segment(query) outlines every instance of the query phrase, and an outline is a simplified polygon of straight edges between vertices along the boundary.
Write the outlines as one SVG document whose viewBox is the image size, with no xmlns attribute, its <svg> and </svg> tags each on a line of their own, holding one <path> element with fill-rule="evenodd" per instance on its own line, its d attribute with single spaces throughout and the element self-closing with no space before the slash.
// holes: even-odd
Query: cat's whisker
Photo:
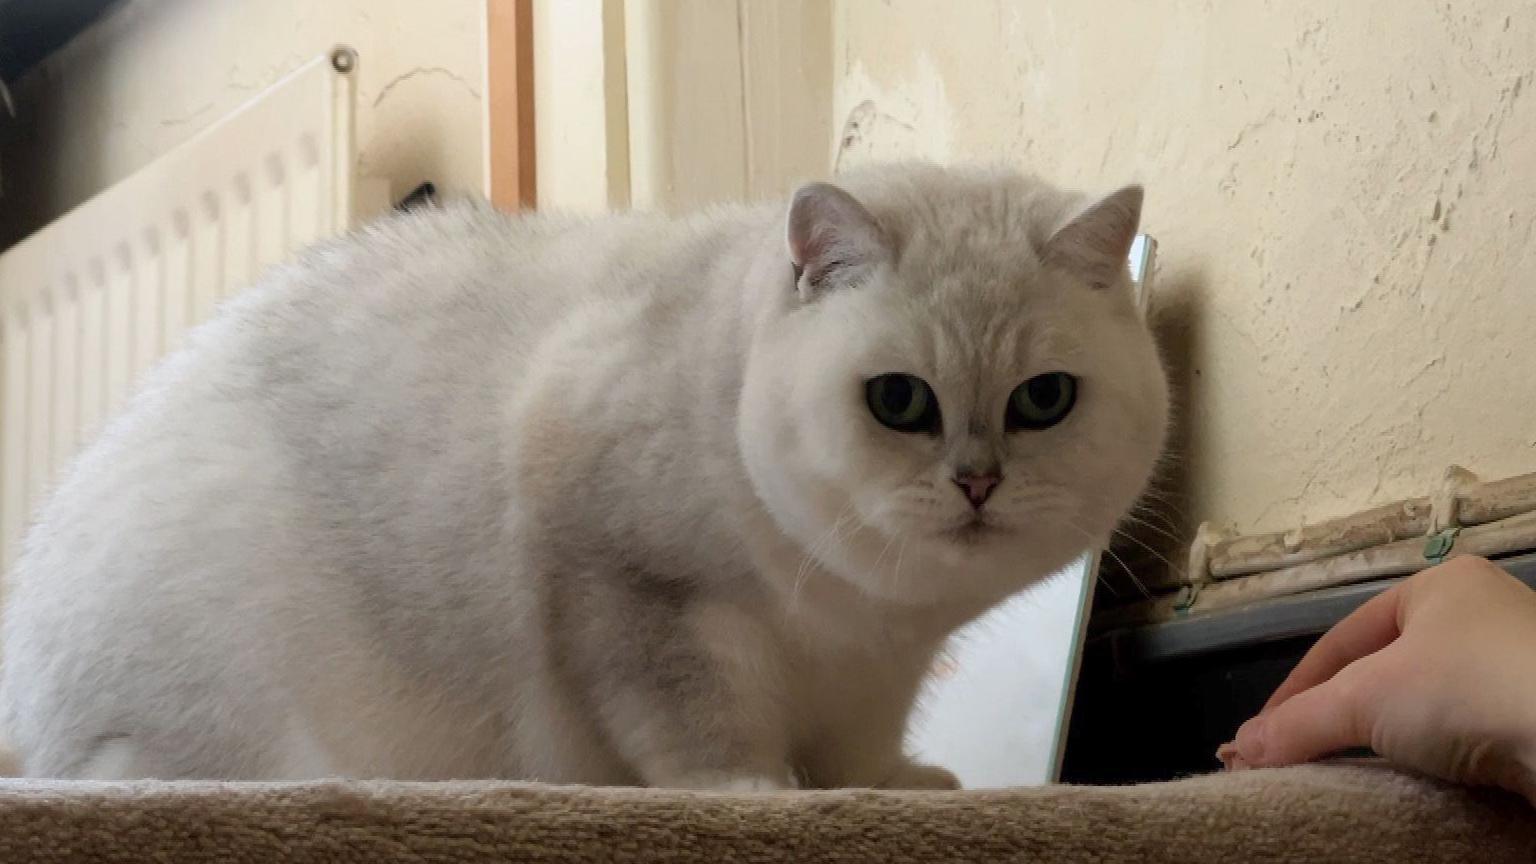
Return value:
<svg viewBox="0 0 1536 864">
<path fill-rule="evenodd" d="M 1126 514 L 1158 520 L 1159 524 L 1171 531 L 1178 532 L 1182 530 L 1187 521 L 1143 503 L 1138 503 L 1129 508 Z"/>
<path fill-rule="evenodd" d="M 855 515 L 851 511 L 852 505 L 850 501 L 835 517 L 829 529 L 818 538 L 807 550 L 806 554 L 802 559 L 797 575 L 797 581 L 802 582 L 808 575 L 810 569 L 820 564 L 820 553 L 835 541 L 841 532 L 845 523 Z"/>
<path fill-rule="evenodd" d="M 1161 488 L 1159 478 L 1154 477 L 1147 483 L 1142 492 L 1142 497 L 1162 501 L 1168 500 L 1169 496 L 1178 494 L 1178 490 Z"/>
<path fill-rule="evenodd" d="M 904 532 L 901 536 L 901 541 L 898 549 L 892 581 L 892 587 L 899 590 L 901 582 L 900 578 L 901 568 L 905 547 L 907 540 L 907 536 Z"/>
<path fill-rule="evenodd" d="M 1168 508 L 1172 512 L 1182 518 L 1188 516 L 1170 496 L 1154 491 L 1145 491 L 1141 497 L 1136 503 L 1144 506 L 1154 504 Z"/>
<path fill-rule="evenodd" d="M 1126 574 L 1132 583 L 1144 597 L 1144 599 L 1152 599 L 1152 593 L 1130 568 L 1122 558 L 1106 544 L 1100 551 L 1112 558 Z M 1065 521 L 1064 524 L 1081 534 L 1090 541 L 1091 546 L 1096 545 L 1092 534 L 1070 521 Z"/>
<path fill-rule="evenodd" d="M 1156 490 L 1150 487 L 1144 490 L 1141 497 L 1168 509 L 1181 519 L 1188 520 L 1188 515 L 1171 500 Z M 1135 506 L 1145 506 L 1142 501 L 1138 501 Z"/>
<path fill-rule="evenodd" d="M 846 519 L 854 515 L 851 511 L 854 505 L 853 499 L 850 498 L 835 517 L 830 528 L 807 549 L 799 565 L 792 587 L 788 609 L 792 614 L 798 607 L 799 597 L 811 570 L 819 564 L 818 555 L 821 550 L 836 537 Z"/>
<path fill-rule="evenodd" d="M 1125 515 L 1123 521 L 1132 525 L 1142 527 L 1154 532 L 1163 537 L 1176 543 L 1182 542 L 1181 537 L 1169 530 L 1137 516 L 1133 511 Z"/>
<path fill-rule="evenodd" d="M 1152 593 L 1119 555 L 1106 545 L 1102 551 L 1114 559 L 1122 570 L 1144 599 L 1152 599 Z"/>
<path fill-rule="evenodd" d="M 1159 560 L 1182 579 L 1186 577 L 1183 568 L 1173 562 L 1145 542 L 1122 530 L 1115 528 L 1113 531 L 1115 535 L 1121 537 L 1134 543 Z"/>
<path fill-rule="evenodd" d="M 1122 520 L 1122 524 L 1139 532 L 1144 531 L 1149 532 L 1149 539 L 1158 539 L 1165 542 L 1175 548 L 1181 548 L 1187 545 L 1184 533 L 1175 526 L 1165 521 L 1161 523 L 1149 520 L 1134 513 L 1127 513 Z"/>
<path fill-rule="evenodd" d="M 1096 576 L 1096 583 L 1108 591 L 1112 598 L 1118 600 L 1124 596 L 1102 573 L 1098 573 Z"/>
<path fill-rule="evenodd" d="M 884 546 L 870 568 L 871 572 L 876 574 L 879 572 L 881 563 L 892 545 L 896 542 L 900 535 L 899 533 L 892 533 Z"/>
<path fill-rule="evenodd" d="M 1127 516 L 1154 518 L 1160 521 L 1161 526 L 1171 532 L 1178 532 L 1182 527 L 1170 517 L 1158 510 L 1142 504 L 1136 504 L 1128 511 Z M 1174 539 L 1179 539 L 1176 535 Z"/>
</svg>

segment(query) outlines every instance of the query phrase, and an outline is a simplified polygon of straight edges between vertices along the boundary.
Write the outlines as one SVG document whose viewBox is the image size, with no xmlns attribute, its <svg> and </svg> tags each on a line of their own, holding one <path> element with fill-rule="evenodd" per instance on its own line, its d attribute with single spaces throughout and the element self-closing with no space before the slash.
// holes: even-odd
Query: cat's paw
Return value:
<svg viewBox="0 0 1536 864">
<path fill-rule="evenodd" d="M 939 766 L 920 763 L 908 762 L 900 766 L 894 774 L 881 784 L 881 788 L 909 790 L 957 790 L 961 788 L 959 780 L 952 772 Z"/>
<path fill-rule="evenodd" d="M 713 790 L 734 793 L 755 793 L 779 791 L 795 788 L 788 780 L 761 776 L 745 776 L 726 779 L 708 788 Z"/>
<path fill-rule="evenodd" d="M 696 771 L 675 777 L 660 785 L 683 789 L 746 794 L 787 790 L 799 788 L 793 776 L 787 770 L 783 776 L 772 776 L 761 774 L 738 774 L 722 771 Z"/>
</svg>

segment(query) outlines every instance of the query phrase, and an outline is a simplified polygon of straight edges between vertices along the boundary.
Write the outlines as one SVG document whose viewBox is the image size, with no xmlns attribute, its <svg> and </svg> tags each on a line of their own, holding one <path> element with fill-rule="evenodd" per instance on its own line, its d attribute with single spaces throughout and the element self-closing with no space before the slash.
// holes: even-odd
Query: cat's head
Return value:
<svg viewBox="0 0 1536 864">
<path fill-rule="evenodd" d="M 1169 397 L 1157 350 L 1131 293 L 1126 257 L 1138 226 L 1142 192 L 1132 186 L 1090 204 L 1017 174 L 902 166 L 798 190 L 789 209 L 783 260 L 760 271 L 764 311 L 755 333 L 741 401 L 738 434 L 754 489 L 785 533 L 830 570 L 873 595 L 903 603 L 993 601 L 1058 569 L 1084 550 L 1101 546 L 1144 487 L 1164 444 Z"/>
</svg>

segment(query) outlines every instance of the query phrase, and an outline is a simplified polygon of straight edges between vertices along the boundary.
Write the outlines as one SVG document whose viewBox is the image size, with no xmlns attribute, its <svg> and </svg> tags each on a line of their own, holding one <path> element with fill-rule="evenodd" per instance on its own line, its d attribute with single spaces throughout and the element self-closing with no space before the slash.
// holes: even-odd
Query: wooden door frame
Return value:
<svg viewBox="0 0 1536 864">
<path fill-rule="evenodd" d="M 495 206 L 509 211 L 534 208 L 537 203 L 535 138 L 532 0 L 486 0 L 487 165 L 489 197 Z"/>
</svg>

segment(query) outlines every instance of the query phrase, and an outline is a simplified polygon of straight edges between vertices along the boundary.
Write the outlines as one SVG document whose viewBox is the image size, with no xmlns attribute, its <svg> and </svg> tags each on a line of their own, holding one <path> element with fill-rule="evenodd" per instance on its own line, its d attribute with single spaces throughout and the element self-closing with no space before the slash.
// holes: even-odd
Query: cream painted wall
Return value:
<svg viewBox="0 0 1536 864">
<path fill-rule="evenodd" d="M 831 6 L 821 0 L 535 0 L 535 78 L 540 208 L 585 212 L 624 207 L 677 212 L 719 202 L 785 196 L 796 184 L 828 174 L 831 151 Z"/>
<path fill-rule="evenodd" d="M 681 211 L 721 201 L 757 200 L 786 195 L 797 183 L 826 176 L 829 166 L 831 67 L 830 6 L 822 0 L 624 0 L 631 204 L 637 208 Z"/>
<path fill-rule="evenodd" d="M 427 179 L 448 190 L 482 190 L 483 0 L 259 0 L 127 0 L 19 83 L 15 89 L 22 117 L 0 146 L 5 190 L 0 198 L 0 248 L 54 218 L 199 131 L 309 59 L 344 42 L 360 53 L 357 121 L 360 175 L 387 180 L 397 197 Z"/>
<path fill-rule="evenodd" d="M 624 0 L 534 0 L 533 25 L 537 189 L 540 209 L 593 214 L 629 205 L 629 143 L 625 59 Z"/>
<path fill-rule="evenodd" d="M 1132 179 L 1148 184 L 1147 228 L 1160 238 L 1162 267 L 1154 303 L 1183 401 L 1182 465 L 1190 519 L 1209 518 L 1247 530 L 1277 529 L 1429 490 L 1447 463 L 1458 462 L 1490 478 L 1536 470 L 1536 140 L 1536 6 L 1522 0 L 1470 0 L 1458 4 L 1305 0 L 1280 4 L 1091 0 L 1074 3 L 838 0 L 834 14 L 834 110 L 840 163 L 899 156 L 1001 160 L 1084 189 L 1107 190 Z"/>
</svg>

